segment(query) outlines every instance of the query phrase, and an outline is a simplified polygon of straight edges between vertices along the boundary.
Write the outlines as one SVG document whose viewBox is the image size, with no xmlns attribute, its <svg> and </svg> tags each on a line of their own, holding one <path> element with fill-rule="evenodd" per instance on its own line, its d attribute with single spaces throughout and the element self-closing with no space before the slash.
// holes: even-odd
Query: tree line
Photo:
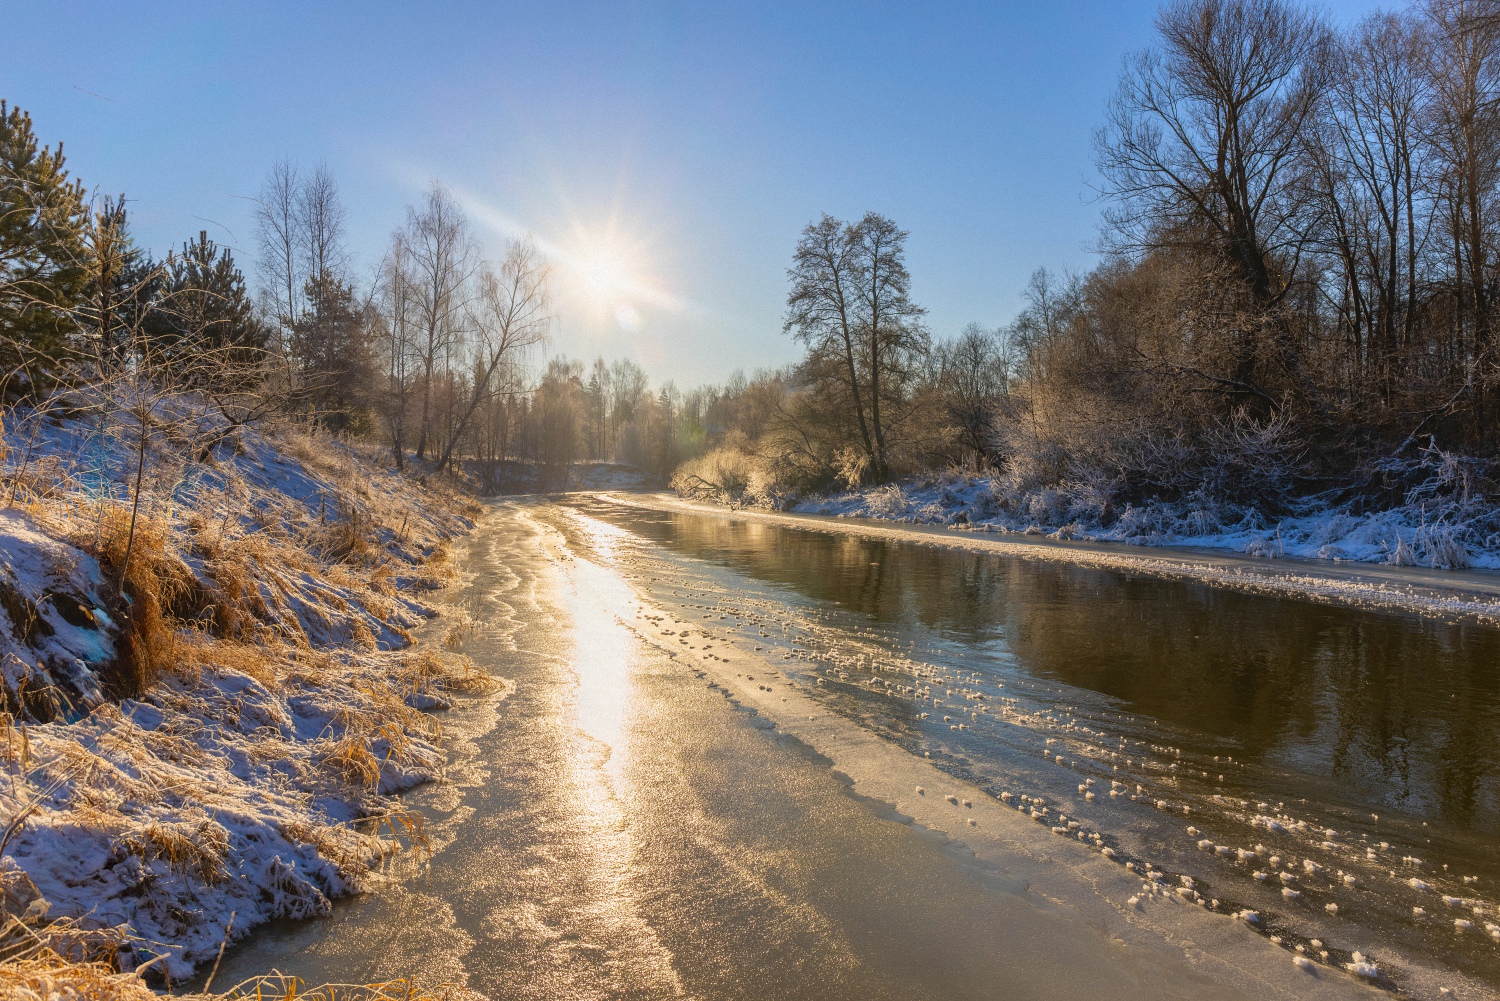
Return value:
<svg viewBox="0 0 1500 1001">
<path fill-rule="evenodd" d="M 1034 274 L 1014 321 L 935 338 L 914 295 L 903 228 L 882 214 L 813 220 L 793 245 L 783 330 L 805 349 L 798 364 L 687 391 L 652 384 L 638 365 L 546 358 L 549 265 L 526 240 L 487 260 L 458 201 L 438 185 L 412 206 L 368 274 L 352 266 L 337 185 L 327 169 L 275 164 L 258 196 L 254 295 L 233 254 L 201 233 L 159 262 L 134 245 L 124 197 L 93 197 L 67 173 L 62 148 L 41 146 L 24 112 L 0 105 L 0 395 L 15 401 L 75 380 L 132 387 L 167 384 L 201 394 L 233 423 L 272 417 L 383 441 L 395 463 L 440 470 L 461 461 L 487 471 L 516 460 L 560 471 L 579 459 L 627 461 L 694 490 L 780 499 L 833 486 L 873 484 L 936 466 L 992 471 L 1016 498 L 1051 490 L 1107 522 L 1122 507 L 1157 500 L 1249 503 L 1272 514 L 1311 496 L 1391 502 L 1438 476 L 1446 489 L 1488 496 L 1500 434 L 1496 304 L 1500 301 L 1500 0 L 1428 0 L 1338 29 L 1293 0 L 1176 0 L 1158 10 L 1155 43 L 1128 59 L 1094 140 L 1102 201 L 1101 264 L 1085 275 Z"/>
<path fill-rule="evenodd" d="M 1013 496 L 1060 490 L 1106 522 L 1121 505 L 1189 498 L 1252 503 L 1272 514 L 1308 496 L 1395 501 L 1437 474 L 1454 490 L 1489 492 L 1500 436 L 1496 306 L 1500 301 L 1500 4 L 1490 0 L 1426 0 L 1404 11 L 1376 13 L 1340 31 L 1311 8 L 1288 0 L 1175 0 L 1158 10 L 1154 45 L 1128 58 L 1094 139 L 1103 214 L 1099 266 L 1083 276 L 1036 272 L 1015 321 L 934 343 L 911 296 L 902 229 L 875 213 L 851 223 L 825 217 L 807 226 L 792 253 L 785 330 L 807 347 L 802 362 L 781 373 L 765 373 L 729 399 L 716 450 L 683 470 L 682 486 L 711 493 L 757 490 L 788 495 L 837 483 L 866 484 L 942 464 L 981 466 L 1000 473 Z"/>
<path fill-rule="evenodd" d="M 333 174 L 284 160 L 272 166 L 255 201 L 254 289 L 231 251 L 201 233 L 159 261 L 135 243 L 125 196 L 95 196 L 68 173 L 62 145 L 42 146 L 27 113 L 0 102 L 0 400 L 14 413 L 39 414 L 70 388 L 103 392 L 119 415 L 137 409 L 139 444 L 163 426 L 162 401 L 174 395 L 206 405 L 227 420 L 218 437 L 248 422 L 286 422 L 384 442 L 398 468 L 413 460 L 427 473 L 463 463 L 482 472 L 511 460 L 563 470 L 575 460 L 620 460 L 665 476 L 692 448 L 694 419 L 671 384 L 653 392 L 645 372 L 629 360 L 592 364 L 541 356 L 554 322 L 548 289 L 550 267 L 529 240 L 511 241 L 495 261 L 485 258 L 462 207 L 438 184 L 407 210 L 374 269 L 361 276 L 346 243 L 345 212 Z"/>
</svg>

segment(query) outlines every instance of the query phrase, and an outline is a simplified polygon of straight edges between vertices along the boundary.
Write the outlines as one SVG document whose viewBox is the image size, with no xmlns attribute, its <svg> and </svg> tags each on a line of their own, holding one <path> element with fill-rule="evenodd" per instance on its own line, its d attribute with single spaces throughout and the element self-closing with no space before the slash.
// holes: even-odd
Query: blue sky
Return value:
<svg viewBox="0 0 1500 1001">
<path fill-rule="evenodd" d="M 557 260 L 555 353 L 633 357 L 657 377 L 688 385 L 791 360 L 796 348 L 780 331 L 789 256 L 801 227 L 824 211 L 846 218 L 878 210 L 908 229 L 913 290 L 935 335 L 950 336 L 971 320 L 995 326 L 1016 314 L 1020 290 L 1035 267 L 1087 270 L 1097 227 L 1090 141 L 1127 53 L 1149 44 L 1154 5 L 1129 3 L 713 4 L 202 3 L 175 5 L 37 2 L 10 8 L 0 96 L 31 111 L 43 142 L 63 139 L 74 174 L 101 193 L 125 193 L 132 202 L 138 239 L 159 255 L 204 228 L 254 272 L 253 198 L 274 159 L 325 162 L 340 183 L 357 274 L 367 276 L 406 210 L 433 180 L 447 185 L 470 209 L 480 239 L 495 255 L 508 237 L 528 232 Z M 1349 22 L 1377 5 L 1345 0 L 1329 11 L 1336 24 Z"/>
</svg>

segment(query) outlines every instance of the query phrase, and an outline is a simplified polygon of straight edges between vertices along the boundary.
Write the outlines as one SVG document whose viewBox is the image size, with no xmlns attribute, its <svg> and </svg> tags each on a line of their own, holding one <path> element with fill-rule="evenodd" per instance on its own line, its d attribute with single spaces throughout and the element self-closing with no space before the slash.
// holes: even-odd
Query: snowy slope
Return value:
<svg viewBox="0 0 1500 1001">
<path fill-rule="evenodd" d="M 81 420 L 45 420 L 4 440 L 4 509 L 0 511 L 0 659 L 5 713 L 0 716 L 0 903 L 13 923 L 0 931 L 0 946 L 35 933 L 76 958 L 103 957 L 128 970 L 155 957 L 154 971 L 178 979 L 266 919 L 326 914 L 332 897 L 358 890 L 381 853 L 422 840 L 399 812 L 377 826 L 354 821 L 391 813 L 390 794 L 437 776 L 442 763 L 437 722 L 425 711 L 451 704 L 452 692 L 493 690 L 497 684 L 458 659 L 411 648 L 413 630 L 433 614 L 417 595 L 449 576 L 443 542 L 471 526 L 463 499 L 384 469 L 376 456 L 338 442 L 286 431 L 271 437 L 240 428 L 204 453 L 163 440 L 149 442 L 134 536 L 129 532 L 134 464 L 127 437 Z"/>
</svg>

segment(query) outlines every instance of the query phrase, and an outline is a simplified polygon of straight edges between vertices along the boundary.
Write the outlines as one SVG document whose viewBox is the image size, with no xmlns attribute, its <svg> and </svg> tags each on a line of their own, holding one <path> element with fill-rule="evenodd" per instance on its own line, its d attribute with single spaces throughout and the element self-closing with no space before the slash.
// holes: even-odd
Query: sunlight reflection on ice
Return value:
<svg viewBox="0 0 1500 1001">
<path fill-rule="evenodd" d="M 622 622 L 631 612 L 632 590 L 619 575 L 586 560 L 576 560 L 567 567 L 568 582 L 565 598 L 574 623 L 574 665 L 579 681 L 576 706 L 578 724 L 585 734 L 611 747 L 610 773 L 618 779 L 621 763 L 628 749 L 626 727 L 632 711 L 633 691 L 630 664 L 635 654 L 633 636 Z M 594 540 L 600 554 L 609 559 L 612 547 L 605 531 Z"/>
</svg>

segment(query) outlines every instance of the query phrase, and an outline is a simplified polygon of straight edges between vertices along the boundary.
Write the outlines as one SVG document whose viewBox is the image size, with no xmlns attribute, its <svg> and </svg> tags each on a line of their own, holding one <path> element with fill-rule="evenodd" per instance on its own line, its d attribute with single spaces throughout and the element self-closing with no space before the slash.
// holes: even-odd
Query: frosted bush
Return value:
<svg viewBox="0 0 1500 1001">
<path fill-rule="evenodd" d="M 919 509 L 916 516 L 916 520 L 926 523 L 943 523 L 949 520 L 949 510 L 952 505 L 946 506 L 942 502 L 934 501 L 923 505 Z"/>
<path fill-rule="evenodd" d="M 1186 512 L 1181 518 L 1179 534 L 1187 536 L 1205 536 L 1218 533 L 1223 530 L 1223 524 L 1214 512 L 1201 507 L 1194 507 Z"/>
<path fill-rule="evenodd" d="M 1116 521 L 1114 529 L 1120 538 L 1145 541 L 1155 540 L 1165 534 L 1162 511 L 1155 507 L 1132 507 L 1127 508 Z"/>
<path fill-rule="evenodd" d="M 1265 538 L 1252 540 L 1243 548 L 1246 555 L 1262 558 L 1283 558 L 1286 554 L 1284 542 L 1279 531 L 1275 535 Z"/>
<path fill-rule="evenodd" d="M 850 490 L 864 482 L 870 468 L 870 461 L 863 451 L 850 446 L 841 449 L 835 454 L 834 463 L 837 480 Z"/>
<path fill-rule="evenodd" d="M 866 506 L 869 516 L 879 518 L 898 519 L 907 515 L 912 508 L 899 483 L 884 486 L 872 489 L 866 494 Z"/>
<path fill-rule="evenodd" d="M 1415 566 L 1420 565 L 1420 561 L 1414 549 L 1398 534 L 1396 538 L 1396 545 L 1390 552 L 1386 562 L 1391 565 L 1400 566 Z"/>
<path fill-rule="evenodd" d="M 1339 541 L 1344 538 L 1361 524 L 1360 520 L 1352 517 L 1345 513 L 1339 513 L 1315 523 L 1309 535 L 1309 541 L 1320 545 Z"/>
<path fill-rule="evenodd" d="M 1472 561 L 1465 547 L 1455 536 L 1449 524 L 1420 527 L 1415 534 L 1413 542 L 1422 564 L 1443 569 L 1462 569 L 1470 566 Z"/>
<path fill-rule="evenodd" d="M 1035 491 L 1028 500 L 1026 510 L 1033 519 L 1046 523 L 1055 523 L 1060 517 L 1065 507 L 1064 497 L 1058 489 L 1048 487 Z"/>
<path fill-rule="evenodd" d="M 969 512 L 971 520 L 985 520 L 995 517 L 999 510 L 999 506 L 994 492 L 993 481 L 988 481 L 985 487 L 976 492 L 969 508 Z"/>
</svg>

